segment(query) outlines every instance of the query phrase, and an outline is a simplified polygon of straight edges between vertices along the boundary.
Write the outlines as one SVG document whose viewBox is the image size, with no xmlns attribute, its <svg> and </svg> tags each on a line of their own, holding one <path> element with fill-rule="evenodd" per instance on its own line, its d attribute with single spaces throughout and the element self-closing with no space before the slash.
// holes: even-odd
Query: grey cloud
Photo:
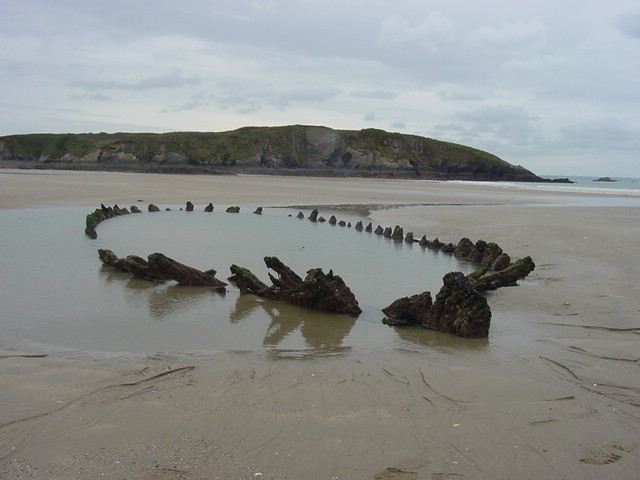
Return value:
<svg viewBox="0 0 640 480">
<path fill-rule="evenodd" d="M 169 89 L 178 88 L 191 85 L 198 85 L 201 81 L 196 77 L 185 77 L 177 68 L 173 70 L 151 77 L 128 81 L 98 80 L 92 81 L 84 80 L 71 82 L 71 85 L 83 88 L 89 90 L 134 90 Z"/>
<path fill-rule="evenodd" d="M 441 100 L 446 101 L 482 101 L 491 98 L 491 94 L 484 93 L 478 90 L 473 87 L 470 87 L 466 89 L 457 88 L 457 89 L 441 91 L 438 95 Z"/>
<path fill-rule="evenodd" d="M 379 41 L 383 43 L 409 43 L 416 42 L 429 49 L 436 48 L 437 44 L 444 38 L 451 37 L 455 34 L 455 27 L 453 22 L 440 12 L 435 11 L 430 13 L 416 23 L 399 14 L 392 15 L 384 19 L 380 28 Z"/>
<path fill-rule="evenodd" d="M 340 90 L 331 88 L 324 89 L 322 88 L 315 89 L 310 88 L 306 89 L 300 89 L 283 92 L 272 96 L 270 100 L 270 104 L 282 107 L 287 107 L 294 103 L 301 102 L 323 102 L 335 97 L 340 94 Z"/>
<path fill-rule="evenodd" d="M 466 136 L 486 136 L 497 141 L 507 141 L 520 146 L 529 144 L 531 140 L 537 133 L 533 123 L 540 119 L 528 113 L 519 105 L 504 105 L 486 106 L 473 110 L 455 112 L 453 117 L 462 123 L 460 131 L 464 131 Z"/>
<path fill-rule="evenodd" d="M 192 96 L 190 100 L 178 106 L 166 108 L 162 109 L 161 112 L 164 113 L 181 112 L 194 110 L 206 107 L 208 103 L 203 94 L 197 94 Z"/>
<path fill-rule="evenodd" d="M 371 90 L 367 91 L 352 91 L 349 96 L 357 98 L 372 99 L 389 100 L 397 98 L 397 93 L 389 91 L 383 90 Z"/>
<path fill-rule="evenodd" d="M 111 101 L 113 97 L 99 93 L 94 93 L 92 94 L 80 94 L 82 95 L 74 94 L 70 95 L 69 97 L 75 100 L 81 100 L 79 101 L 88 100 L 93 100 L 105 102 Z"/>
<path fill-rule="evenodd" d="M 451 137 L 452 135 L 457 138 L 473 139 L 481 137 L 478 130 L 470 127 L 461 123 L 451 122 L 452 123 L 438 124 L 434 126 L 434 130 L 440 134 L 446 137 Z"/>
<path fill-rule="evenodd" d="M 630 37 L 640 40 L 640 9 L 637 9 L 633 11 L 626 12 L 617 19 L 616 24 L 617 28 L 624 34 Z"/>
<path fill-rule="evenodd" d="M 340 93 L 339 89 L 325 88 L 306 88 L 287 90 L 281 90 L 268 84 L 255 84 L 238 81 L 227 80 L 220 83 L 212 97 L 215 103 L 220 108 L 242 114 L 253 113 L 274 107 L 280 110 L 286 110 L 298 105 L 321 103 L 337 97 Z"/>
<path fill-rule="evenodd" d="M 537 50 L 546 46 L 546 28 L 540 21 L 516 21 L 516 22 L 504 24 L 498 27 L 484 26 L 476 28 L 469 33 L 467 37 L 467 41 L 476 46 L 482 48 L 496 49 L 501 52 L 517 50 L 521 56 L 528 54 L 532 50 Z"/>
<path fill-rule="evenodd" d="M 579 123 L 565 126 L 561 128 L 559 137 L 556 141 L 556 148 L 600 151 L 604 150 L 609 152 L 626 151 L 636 155 L 640 148 L 640 128 L 636 127 L 629 123 L 612 118 Z"/>
<path fill-rule="evenodd" d="M 365 113 L 363 117 L 363 121 L 368 122 L 376 121 L 377 120 L 377 116 L 373 113 Z"/>
<path fill-rule="evenodd" d="M 217 98 L 215 103 L 223 110 L 229 110 L 241 114 L 248 114 L 257 112 L 262 109 L 262 105 L 256 98 L 239 95 L 227 95 Z"/>
</svg>

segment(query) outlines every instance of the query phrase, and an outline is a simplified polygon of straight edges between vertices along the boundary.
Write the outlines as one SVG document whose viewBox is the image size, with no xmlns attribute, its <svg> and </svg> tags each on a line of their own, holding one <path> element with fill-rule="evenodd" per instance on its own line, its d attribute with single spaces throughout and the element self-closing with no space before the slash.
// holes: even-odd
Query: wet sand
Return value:
<svg viewBox="0 0 640 480">
<path fill-rule="evenodd" d="M 167 353 L 141 358 L 96 359 L 78 354 L 38 356 L 38 352 L 17 351 L 0 335 L 0 478 L 106 479 L 438 479 L 635 479 L 640 471 L 640 348 L 639 263 L 640 207 L 592 206 L 589 195 L 480 185 L 384 180 L 241 176 L 225 177 L 0 170 L 0 208 L 111 204 L 130 205 L 141 199 L 161 205 L 191 202 L 221 206 L 355 205 L 381 225 L 402 225 L 406 231 L 454 242 L 464 236 L 498 242 L 514 259 L 530 254 L 538 266 L 525 286 L 502 289 L 489 295 L 493 316 L 490 339 L 468 341 L 437 334 L 431 344 L 389 351 L 353 351 L 331 358 L 269 360 L 249 352 L 224 352 L 212 358 Z"/>
</svg>

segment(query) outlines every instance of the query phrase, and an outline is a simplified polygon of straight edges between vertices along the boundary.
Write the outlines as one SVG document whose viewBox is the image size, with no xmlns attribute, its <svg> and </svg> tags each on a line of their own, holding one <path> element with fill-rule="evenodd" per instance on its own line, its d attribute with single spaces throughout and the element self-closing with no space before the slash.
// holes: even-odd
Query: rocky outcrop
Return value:
<svg viewBox="0 0 640 480">
<path fill-rule="evenodd" d="M 276 257 L 265 257 L 264 260 L 267 267 L 275 272 L 277 276 L 269 274 L 272 285 L 268 286 L 257 278 L 252 272 L 245 268 L 233 264 L 230 268 L 232 275 L 229 280 L 235 283 L 242 294 L 250 293 L 263 297 L 287 302 L 292 304 L 328 312 L 339 313 L 357 316 L 361 311 L 355 296 L 341 278 L 330 271 L 326 274 L 319 268 L 309 270 L 304 280 Z"/>
<path fill-rule="evenodd" d="M 224 290 L 227 284 L 215 277 L 217 271 L 213 270 L 201 271 L 181 263 L 160 253 L 154 253 L 148 256 L 147 260 L 137 256 L 130 256 L 123 258 L 118 258 L 111 250 L 102 249 L 98 250 L 99 257 L 103 263 L 129 273 L 137 278 L 157 282 L 162 282 L 172 280 L 183 286 L 206 286 Z"/>
<path fill-rule="evenodd" d="M 229 206 L 226 210 L 227 213 L 239 213 L 240 211 L 240 207 L 238 206 Z"/>
</svg>

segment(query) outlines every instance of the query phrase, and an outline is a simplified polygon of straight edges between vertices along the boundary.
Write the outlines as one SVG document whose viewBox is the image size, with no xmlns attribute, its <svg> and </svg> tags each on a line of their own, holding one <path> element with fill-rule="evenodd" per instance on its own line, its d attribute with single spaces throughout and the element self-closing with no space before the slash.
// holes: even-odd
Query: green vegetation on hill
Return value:
<svg viewBox="0 0 640 480">
<path fill-rule="evenodd" d="M 230 173 L 245 171 L 268 173 L 331 175 L 401 176 L 456 179 L 537 181 L 543 180 L 521 166 L 515 166 L 489 153 L 470 147 L 418 136 L 387 132 L 379 129 L 339 130 L 316 126 L 291 125 L 278 127 L 247 127 L 225 132 L 124 133 L 39 134 L 0 136 L 0 166 L 18 163 L 22 165 L 40 168 L 71 168 L 152 171 L 180 171 Z"/>
</svg>

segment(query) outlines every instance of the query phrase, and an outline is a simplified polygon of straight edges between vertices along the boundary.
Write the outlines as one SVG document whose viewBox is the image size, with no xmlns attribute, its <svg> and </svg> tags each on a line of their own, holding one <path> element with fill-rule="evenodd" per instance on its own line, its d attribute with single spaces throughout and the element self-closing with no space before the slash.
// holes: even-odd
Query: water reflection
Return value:
<svg viewBox="0 0 640 480">
<path fill-rule="evenodd" d="M 156 319 L 162 319 L 170 316 L 182 310 L 190 309 L 196 302 L 203 300 L 208 300 L 211 295 L 224 298 L 226 292 L 217 289 L 213 289 L 206 287 L 189 287 L 174 285 L 170 285 L 165 288 L 153 290 L 148 296 L 149 315 Z"/>
<path fill-rule="evenodd" d="M 225 291 L 208 287 L 197 287 L 181 286 L 174 284 L 162 285 L 132 277 L 127 273 L 103 265 L 100 270 L 100 274 L 103 280 L 108 283 L 117 282 L 125 286 L 125 298 L 134 305 L 145 304 L 150 317 L 159 320 L 170 317 L 181 311 L 187 311 L 193 308 L 198 302 L 210 300 L 211 296 L 223 298 L 227 295 Z"/>
<path fill-rule="evenodd" d="M 406 327 L 400 328 L 392 326 L 399 338 L 397 342 L 400 350 L 413 351 L 421 351 L 424 347 L 443 349 L 457 349 L 462 348 L 476 350 L 483 350 L 489 346 L 489 342 L 488 338 L 473 339 L 461 338 L 454 335 L 438 332 L 417 326 L 413 327 Z"/>
<path fill-rule="evenodd" d="M 262 344 L 266 347 L 275 347 L 282 344 L 286 338 L 298 331 L 301 335 L 307 348 L 318 350 L 332 350 L 342 347 L 357 319 L 351 316 L 325 313 L 299 307 L 280 302 L 267 300 L 251 295 L 240 295 L 236 301 L 236 306 L 230 317 L 231 323 L 236 323 L 260 310 L 267 314 L 270 320 Z"/>
</svg>

